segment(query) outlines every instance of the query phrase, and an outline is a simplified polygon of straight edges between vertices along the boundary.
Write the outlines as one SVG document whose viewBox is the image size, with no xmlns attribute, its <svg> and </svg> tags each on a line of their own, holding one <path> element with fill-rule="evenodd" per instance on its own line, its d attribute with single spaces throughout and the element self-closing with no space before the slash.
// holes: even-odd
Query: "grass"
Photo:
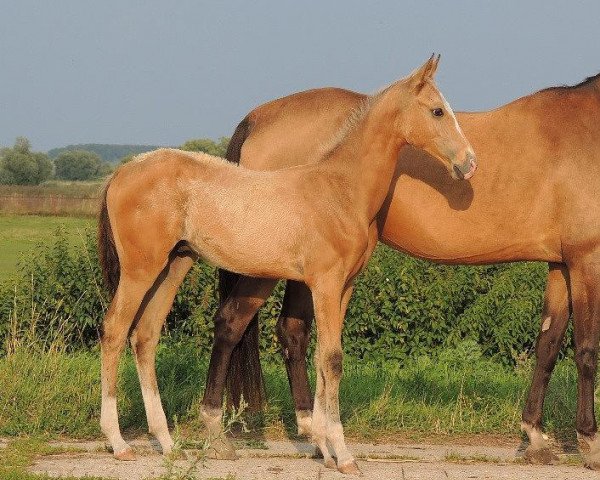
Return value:
<svg viewBox="0 0 600 480">
<path fill-rule="evenodd" d="M 3 480 L 47 480 L 52 477 L 27 472 L 27 468 L 33 461 L 36 456 L 47 455 L 55 453 L 53 448 L 48 446 L 44 440 L 39 438 L 24 438 L 13 441 L 5 448 L 0 450 L 0 478 Z M 109 480 L 102 477 L 78 477 L 78 480 Z M 75 477 L 60 477 L 66 480 L 75 480 Z"/>
<path fill-rule="evenodd" d="M 521 410 L 530 375 L 508 370 L 489 361 L 481 361 L 461 367 L 446 365 L 422 359 L 409 365 L 346 363 L 341 389 L 341 413 L 347 434 L 355 439 L 370 440 L 397 435 L 421 437 L 432 435 L 508 434 L 518 435 Z M 0 435 L 11 436 L 22 434 L 88 438 L 100 435 L 98 423 L 100 402 L 99 379 L 99 357 L 97 352 L 66 353 L 62 351 L 34 352 L 29 348 L 19 350 L 0 360 Z M 177 417 L 184 436 L 194 436 L 202 431 L 199 409 L 208 359 L 200 355 L 191 343 L 160 348 L 157 364 L 163 402 L 168 418 Z M 284 368 L 279 365 L 268 365 L 265 372 L 269 401 L 266 413 L 246 419 L 256 434 L 265 437 L 294 436 L 296 430 L 294 413 Z M 547 428 L 550 433 L 563 434 L 574 430 L 575 404 L 575 368 L 569 361 L 563 361 L 557 367 L 547 400 Z M 121 424 L 125 429 L 146 429 L 144 409 L 134 364 L 129 354 L 121 364 L 119 401 Z"/>
<path fill-rule="evenodd" d="M 395 436 L 418 438 L 479 434 L 517 435 L 520 415 L 531 369 L 528 363 L 512 370 L 480 357 L 455 361 L 449 351 L 434 361 L 425 356 L 402 365 L 393 362 L 373 363 L 347 360 L 341 388 L 341 413 L 347 435 L 352 440 L 394 440 Z M 98 350 L 68 352 L 60 337 L 50 344 L 40 343 L 34 329 L 27 331 L 17 330 L 21 336 L 9 339 L 13 347 L 0 360 L 0 436 L 16 438 L 6 449 L 0 451 L 0 479 L 31 480 L 44 479 L 25 470 L 35 456 L 56 453 L 45 443 L 48 439 L 61 437 L 94 438 L 101 437 L 98 423 L 100 403 L 99 373 L 100 365 Z M 199 410 L 208 359 L 191 340 L 177 344 L 161 345 L 157 358 L 157 369 L 164 407 L 169 419 L 175 420 L 174 437 L 179 445 L 204 445 Z M 283 364 L 266 364 L 265 375 L 269 400 L 266 411 L 259 415 L 247 415 L 242 419 L 253 428 L 252 436 L 238 434 L 248 447 L 263 448 L 265 438 L 295 436 L 295 417 Z M 558 437 L 574 430 L 576 378 L 574 365 L 568 360 L 557 365 L 546 404 L 547 430 Z M 146 420 L 133 358 L 127 352 L 120 366 L 119 404 L 121 426 L 130 433 L 146 431 Z M 200 456 L 188 466 L 166 461 L 164 480 L 188 480 L 204 457 Z M 450 454 L 445 460 L 457 462 L 492 461 L 488 459 Z"/>
<path fill-rule="evenodd" d="M 39 185 L 32 186 L 22 185 L 0 185 L 0 196 L 15 194 L 32 197 L 52 195 L 59 195 L 67 197 L 86 197 L 97 198 L 104 180 L 94 181 L 67 181 L 51 180 Z"/>
<path fill-rule="evenodd" d="M 102 182 L 63 182 L 51 181 L 38 186 L 0 186 L 0 214 L 20 214 L 29 215 L 33 214 L 46 215 L 81 216 L 91 217 L 96 215 L 98 209 L 99 199 Z"/>
<path fill-rule="evenodd" d="M 74 243 L 81 241 L 81 235 L 85 228 L 92 227 L 95 223 L 95 219 L 85 218 L 11 215 L 0 215 L 0 281 L 7 279 L 15 271 L 20 258 L 26 258 L 27 253 L 32 251 L 38 245 L 54 238 L 54 233 L 59 226 L 63 226 L 68 236 Z"/>
</svg>

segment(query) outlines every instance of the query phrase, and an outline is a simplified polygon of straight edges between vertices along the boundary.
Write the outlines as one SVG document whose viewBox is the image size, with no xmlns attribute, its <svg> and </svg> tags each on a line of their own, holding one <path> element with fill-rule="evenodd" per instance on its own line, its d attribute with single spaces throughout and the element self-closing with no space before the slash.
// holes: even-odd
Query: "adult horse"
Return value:
<svg viewBox="0 0 600 480">
<path fill-rule="evenodd" d="M 326 465 L 347 474 L 360 472 L 346 445 L 339 416 L 339 386 L 342 364 L 341 331 L 354 279 L 368 261 L 378 239 L 376 216 L 386 198 L 401 148 L 408 145 L 424 149 L 448 167 L 455 178 L 469 178 L 475 170 L 474 155 L 453 114 L 432 80 L 439 61 L 432 56 L 419 70 L 364 101 L 353 112 L 344 128 L 330 140 L 316 163 L 270 172 L 239 168 L 219 158 L 170 149 L 147 153 L 120 167 L 106 185 L 99 225 L 100 250 L 103 269 L 116 291 L 103 323 L 102 348 L 102 393 L 101 426 L 119 460 L 133 459 L 133 452 L 121 436 L 116 405 L 116 378 L 119 357 L 130 330 L 150 432 L 156 436 L 166 454 L 173 447 L 156 382 L 154 356 L 160 331 L 182 278 L 197 257 L 237 272 L 263 278 L 260 282 L 233 291 L 235 302 L 226 302 L 217 313 L 217 323 L 223 327 L 216 337 L 210 364 L 211 371 L 201 413 L 212 437 L 221 437 L 222 399 L 230 353 L 247 327 L 247 320 L 235 314 L 237 297 L 257 308 L 267 299 L 279 277 L 305 283 L 311 291 L 318 334 L 316 359 L 317 383 L 312 421 L 312 436 L 323 453 Z M 320 195 L 311 194 L 316 185 Z"/>
<path fill-rule="evenodd" d="M 525 455 L 531 462 L 551 463 L 557 460 L 541 430 L 544 398 L 571 312 L 574 316 L 578 392 L 576 429 L 586 451 L 586 465 L 600 469 L 600 444 L 594 412 L 594 389 L 600 328 L 600 214 L 598 194 L 600 190 L 600 73 L 577 85 L 548 88 L 491 111 L 479 113 L 457 113 L 458 121 L 475 149 L 482 174 L 457 186 L 429 156 L 410 148 L 402 151 L 389 195 L 379 215 L 380 241 L 414 256 L 448 264 L 478 264 L 536 260 L 550 263 L 541 322 L 536 348 L 537 361 L 522 418 L 522 427 L 531 441 Z M 251 169 L 272 170 L 297 165 L 318 157 L 314 154 L 354 107 L 364 99 L 363 94 L 327 87 L 295 94 L 257 107 L 244 118 L 233 134 L 226 158 Z M 288 281 L 277 331 L 282 345 L 300 431 L 309 431 L 311 402 L 305 359 L 312 314 L 311 296 L 302 284 Z M 262 402 L 262 381 L 258 357 L 257 322 L 255 318 L 233 355 L 228 383 L 235 402 L 242 392 L 254 409 Z M 221 297 L 226 299 L 239 277 L 222 271 L 220 278 Z M 238 314 L 251 317 L 255 311 L 241 301 Z M 252 278 L 240 280 L 252 284 Z"/>
</svg>

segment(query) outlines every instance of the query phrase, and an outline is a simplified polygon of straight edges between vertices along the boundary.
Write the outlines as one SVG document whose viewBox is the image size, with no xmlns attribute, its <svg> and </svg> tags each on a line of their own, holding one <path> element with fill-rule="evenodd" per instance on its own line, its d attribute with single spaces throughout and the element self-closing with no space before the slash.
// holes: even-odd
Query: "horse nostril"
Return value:
<svg viewBox="0 0 600 480">
<path fill-rule="evenodd" d="M 461 170 L 459 166 L 455 165 L 453 165 L 453 169 L 455 173 L 459 179 L 464 179 L 464 174 Z"/>
</svg>

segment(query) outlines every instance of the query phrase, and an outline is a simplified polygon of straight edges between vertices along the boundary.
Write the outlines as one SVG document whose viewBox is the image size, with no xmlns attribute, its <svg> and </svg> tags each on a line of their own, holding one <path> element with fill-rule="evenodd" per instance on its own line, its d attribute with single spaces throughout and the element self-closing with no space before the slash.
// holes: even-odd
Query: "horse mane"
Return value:
<svg viewBox="0 0 600 480">
<path fill-rule="evenodd" d="M 383 94 L 397 82 L 385 86 L 361 100 L 359 104 L 351 110 L 349 114 L 338 130 L 322 147 L 323 156 L 325 157 L 337 149 L 356 128 L 369 112 L 372 107 L 383 95 Z"/>
<path fill-rule="evenodd" d="M 595 75 L 589 76 L 579 83 L 574 85 L 561 85 L 547 88 L 540 90 L 540 92 L 549 91 L 570 91 L 595 84 L 596 82 L 600 80 L 600 72 Z"/>
<path fill-rule="evenodd" d="M 230 162 L 224 158 L 212 155 L 202 152 L 182 150 L 176 148 L 162 147 L 154 151 L 145 152 L 137 155 L 130 162 L 141 162 L 153 155 L 158 151 L 168 154 L 169 153 L 173 153 L 184 156 L 193 161 L 206 164 L 223 165 L 229 168 L 239 168 L 238 164 Z"/>
</svg>

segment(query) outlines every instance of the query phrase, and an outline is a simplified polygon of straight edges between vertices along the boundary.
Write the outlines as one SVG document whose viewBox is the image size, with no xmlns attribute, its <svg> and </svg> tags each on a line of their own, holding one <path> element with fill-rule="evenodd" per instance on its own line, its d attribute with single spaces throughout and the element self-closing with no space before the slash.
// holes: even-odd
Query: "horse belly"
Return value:
<svg viewBox="0 0 600 480">
<path fill-rule="evenodd" d="M 281 278 L 297 280 L 302 280 L 302 264 L 301 257 L 290 232 L 284 229 L 275 229 L 269 226 L 261 229 L 261 224 L 248 221 L 238 228 L 233 228 L 229 225 L 213 225 L 208 228 L 206 224 L 198 229 L 186 240 L 199 255 L 210 264 L 230 271 L 249 276 L 268 278 Z"/>
<path fill-rule="evenodd" d="M 407 178 L 394 191 L 392 200 L 382 219 L 381 240 L 392 247 L 418 257 L 442 263 L 459 264 L 483 264 L 525 260 L 562 261 L 558 231 L 541 215 L 531 215 L 531 209 L 499 209 L 479 201 L 476 194 L 467 208 L 462 208 L 458 200 L 454 206 L 449 204 L 452 198 L 441 195 L 425 185 L 419 185 Z"/>
</svg>

